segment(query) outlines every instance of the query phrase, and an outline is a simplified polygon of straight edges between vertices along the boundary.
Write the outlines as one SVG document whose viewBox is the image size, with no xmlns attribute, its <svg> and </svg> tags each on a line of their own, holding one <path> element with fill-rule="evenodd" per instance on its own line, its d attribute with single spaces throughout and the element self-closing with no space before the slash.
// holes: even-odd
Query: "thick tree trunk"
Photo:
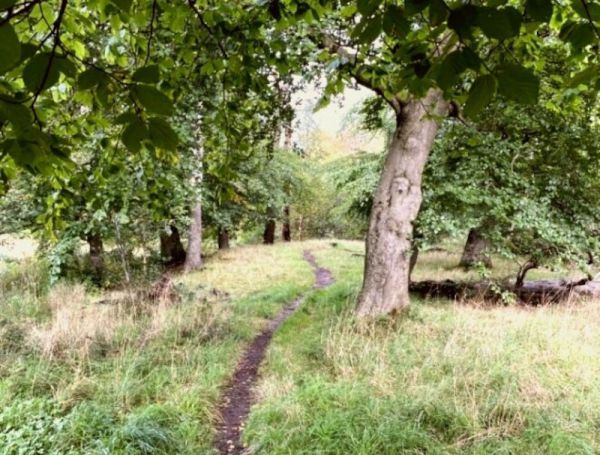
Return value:
<svg viewBox="0 0 600 455">
<path fill-rule="evenodd" d="M 104 272 L 104 255 L 103 242 L 101 236 L 96 233 L 90 233 L 87 237 L 89 248 L 90 263 L 92 278 L 95 284 L 101 284 Z"/>
<path fill-rule="evenodd" d="M 409 282 L 410 282 L 413 270 L 416 265 L 418 258 L 419 254 L 419 250 L 417 246 L 413 244 L 413 247 L 410 258 L 409 267 Z"/>
<path fill-rule="evenodd" d="M 462 256 L 459 265 L 465 268 L 471 268 L 480 262 L 487 267 L 491 269 L 492 265 L 491 257 L 487 253 L 489 249 L 489 243 L 486 238 L 482 235 L 478 229 L 471 229 L 469 232 Z"/>
<path fill-rule="evenodd" d="M 219 230 L 218 235 L 218 249 L 222 250 L 224 249 L 228 249 L 230 248 L 229 241 L 229 231 L 225 228 L 221 227 Z"/>
<path fill-rule="evenodd" d="M 282 237 L 284 241 L 289 242 L 291 241 L 291 234 L 290 213 L 290 208 L 289 206 L 285 206 L 284 211 L 284 218 L 282 226 Z"/>
<path fill-rule="evenodd" d="M 202 247 L 202 208 L 200 202 L 198 202 L 192 207 L 191 214 L 192 223 L 190 227 L 189 236 L 188 250 L 184 268 L 185 272 L 193 271 L 199 269 L 202 265 L 202 259 L 201 255 Z"/>
<path fill-rule="evenodd" d="M 176 226 L 171 224 L 169 227 L 170 233 L 163 230 L 160 233 L 160 249 L 161 257 L 164 263 L 171 266 L 183 264 L 186 258 L 186 253 L 182 244 L 179 231 Z"/>
<path fill-rule="evenodd" d="M 364 279 L 357 306 L 358 316 L 373 316 L 394 313 L 409 305 L 409 277 L 413 223 L 419 211 L 422 199 L 421 187 L 423 171 L 439 127 L 439 117 L 447 114 L 448 105 L 443 99 L 441 91 L 431 89 L 424 98 L 406 103 L 398 114 L 396 130 L 390 144 L 385 164 L 374 199 L 370 217 L 366 248 Z"/>
<path fill-rule="evenodd" d="M 270 206 L 267 211 L 267 220 L 265 224 L 263 235 L 263 244 L 274 244 L 275 238 L 276 224 L 274 216 L 274 211 Z"/>
</svg>

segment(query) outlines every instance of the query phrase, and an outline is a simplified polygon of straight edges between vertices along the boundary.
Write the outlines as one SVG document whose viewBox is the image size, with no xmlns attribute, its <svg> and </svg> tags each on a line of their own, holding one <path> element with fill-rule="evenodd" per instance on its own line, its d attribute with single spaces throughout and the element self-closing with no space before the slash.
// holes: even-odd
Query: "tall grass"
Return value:
<svg viewBox="0 0 600 455">
<path fill-rule="evenodd" d="M 147 301 L 129 290 L 90 294 L 83 285 L 64 282 L 36 291 L 44 275 L 33 270 L 44 270 L 37 262 L 15 263 L 1 279 L 3 294 L 0 300 L 0 390 L 0 454 L 36 453 L 195 454 L 212 452 L 212 435 L 221 387 L 231 373 L 244 346 L 282 306 L 308 287 L 312 281 L 310 269 L 302 260 L 302 245 L 279 245 L 269 249 L 251 247 L 219 255 L 207 264 L 206 269 L 177 281 L 180 300 Z"/>
<path fill-rule="evenodd" d="M 364 323 L 354 319 L 352 310 L 362 271 L 361 242 L 310 241 L 285 245 L 245 247 L 216 254 L 200 272 L 176 279 L 181 301 L 145 301 L 131 292 L 91 294 L 80 284 L 60 283 L 48 290 L 43 266 L 32 261 L 14 265 L 0 280 L 0 454 L 36 453 L 95 454 L 195 454 L 212 452 L 212 438 L 221 386 L 227 381 L 245 345 L 283 305 L 300 293 L 310 294 L 298 312 L 280 328 L 271 345 L 245 435 L 246 443 L 257 453 L 479 453 L 524 453 L 583 454 L 600 452 L 600 309 L 594 302 L 567 306 L 532 308 L 461 305 L 445 301 L 415 301 L 411 310 L 400 319 Z M 453 267 L 455 253 L 434 252 L 423 256 L 417 270 L 424 277 L 466 276 Z M 302 259 L 302 250 L 311 249 L 321 264 L 332 269 L 337 282 L 326 290 L 311 290 L 313 271 Z M 499 275 L 510 269 L 501 264 Z"/>
<path fill-rule="evenodd" d="M 600 307 L 594 302 L 539 308 L 497 307 L 414 300 L 412 309 L 400 319 L 365 322 L 354 319 L 352 311 L 359 283 L 360 258 L 323 251 L 318 259 L 333 269 L 338 281 L 334 286 L 313 296 L 275 337 L 259 389 L 260 402 L 254 407 L 245 435 L 247 444 L 261 453 L 391 453 L 456 453 L 591 454 L 600 452 L 600 322 Z M 348 243 L 347 249 L 359 247 Z"/>
</svg>

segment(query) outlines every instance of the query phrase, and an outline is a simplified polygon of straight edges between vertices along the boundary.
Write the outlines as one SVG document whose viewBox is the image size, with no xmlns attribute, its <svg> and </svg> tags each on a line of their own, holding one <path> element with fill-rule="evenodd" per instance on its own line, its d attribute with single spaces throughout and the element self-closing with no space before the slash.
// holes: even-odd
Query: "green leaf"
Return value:
<svg viewBox="0 0 600 455">
<path fill-rule="evenodd" d="M 131 112 L 127 112 L 122 114 L 121 114 L 115 118 L 115 123 L 118 124 L 126 124 L 133 123 L 138 120 L 138 116 L 135 114 Z"/>
<path fill-rule="evenodd" d="M 133 73 L 132 80 L 134 81 L 144 83 L 154 84 L 159 82 L 159 69 L 157 65 L 152 65 L 140 68 Z"/>
<path fill-rule="evenodd" d="M 519 34 L 522 17 L 519 11 L 512 7 L 506 7 L 501 9 L 497 9 L 488 7 L 481 7 L 477 9 L 476 24 L 480 27 L 484 34 L 490 38 L 501 40 L 512 38 Z"/>
<path fill-rule="evenodd" d="M 379 15 L 371 18 L 364 17 L 361 21 L 352 32 L 352 35 L 356 38 L 359 43 L 368 44 L 374 41 L 380 34 L 382 30 L 382 17 Z"/>
<path fill-rule="evenodd" d="M 410 16 L 415 15 L 423 11 L 429 4 L 430 0 L 405 0 L 405 10 L 407 15 Z"/>
<path fill-rule="evenodd" d="M 0 10 L 5 10 L 11 7 L 16 4 L 18 0 L 0 0 Z"/>
<path fill-rule="evenodd" d="M 529 17 L 535 21 L 542 22 L 547 22 L 551 19 L 553 11 L 553 6 L 551 0 L 526 0 L 525 7 L 525 12 Z"/>
<path fill-rule="evenodd" d="M 475 6 L 467 4 L 456 9 L 451 10 L 448 19 L 448 27 L 456 31 L 459 36 L 464 37 L 469 36 L 475 19 L 477 15 L 477 9 Z"/>
<path fill-rule="evenodd" d="M 175 150 L 179 141 L 177 135 L 168 123 L 162 118 L 155 117 L 149 119 L 149 133 L 151 142 L 158 147 L 167 150 Z"/>
<path fill-rule="evenodd" d="M 11 122 L 16 130 L 24 130 L 28 128 L 32 125 L 33 117 L 31 110 L 22 104 L 4 101 L 0 99 L 0 119 Z"/>
<path fill-rule="evenodd" d="M 481 66 L 482 62 L 479 56 L 469 47 L 464 47 L 461 51 L 465 64 L 469 68 L 475 71 L 479 71 Z"/>
<path fill-rule="evenodd" d="M 466 70 L 467 66 L 461 51 L 453 51 L 445 57 L 441 63 L 436 79 L 438 86 L 445 91 L 449 89 L 458 82 L 460 74 Z"/>
<path fill-rule="evenodd" d="M 592 24 L 588 22 L 577 22 L 568 21 L 561 29 L 559 36 L 562 40 L 571 44 L 575 49 L 580 49 L 594 42 L 595 40 L 594 29 Z"/>
<path fill-rule="evenodd" d="M 399 7 L 395 5 L 389 5 L 386 10 L 383 17 L 383 30 L 388 36 L 401 37 L 406 36 L 410 30 L 410 23 L 404 14 L 404 11 Z"/>
<path fill-rule="evenodd" d="M 382 21 L 381 17 L 377 16 L 372 19 L 364 30 L 359 37 L 359 42 L 367 44 L 372 42 L 378 38 L 382 31 Z"/>
<path fill-rule="evenodd" d="M 58 68 L 58 71 L 68 77 L 74 78 L 77 74 L 77 68 L 75 64 L 71 61 L 65 57 L 61 56 L 55 56 L 55 62 Z"/>
<path fill-rule="evenodd" d="M 523 104 L 535 104 L 538 98 L 540 85 L 539 80 L 532 71 L 516 64 L 504 64 L 497 68 L 498 92 L 507 98 Z"/>
<path fill-rule="evenodd" d="M 47 52 L 37 54 L 29 60 L 23 71 L 23 78 L 25 85 L 29 91 L 34 92 L 47 89 L 57 83 L 60 75 L 59 68 L 55 58 L 51 64 L 50 60 L 51 54 Z"/>
<path fill-rule="evenodd" d="M 121 138 L 122 142 L 131 153 L 138 153 L 141 149 L 142 141 L 148 138 L 148 131 L 145 125 L 141 120 L 137 119 L 137 120 L 127 126 L 124 131 Z"/>
<path fill-rule="evenodd" d="M 17 65 L 21 57 L 21 46 L 17 36 L 10 24 L 7 24 L 0 26 L 0 75 L 11 69 L 13 67 Z"/>
<path fill-rule="evenodd" d="M 584 6 L 582 0 L 572 0 L 571 5 L 577 14 L 581 17 L 587 20 L 591 17 L 592 21 L 600 21 L 600 3 L 586 0 L 587 10 Z"/>
<path fill-rule="evenodd" d="M 381 0 L 357 0 L 357 9 L 360 14 L 364 16 L 370 16 L 378 8 L 381 3 Z"/>
<path fill-rule="evenodd" d="M 473 118 L 483 110 L 491 101 L 496 91 L 497 86 L 497 82 L 493 75 L 483 75 L 476 79 L 469 90 L 468 98 L 464 107 L 464 113 L 468 118 Z"/>
<path fill-rule="evenodd" d="M 449 14 L 449 11 L 447 6 L 443 0 L 431 0 L 429 7 L 429 20 L 431 25 L 436 26 L 441 24 L 445 21 Z"/>
<path fill-rule="evenodd" d="M 130 12 L 132 4 L 133 4 L 133 0 L 111 0 L 113 4 L 117 6 L 118 8 L 124 12 Z"/>
<path fill-rule="evenodd" d="M 173 105 L 171 100 L 164 94 L 154 87 L 145 85 L 135 85 L 132 90 L 135 96 L 146 110 L 151 113 L 168 116 L 173 113 Z"/>
<path fill-rule="evenodd" d="M 101 71 L 95 68 L 91 68 L 84 71 L 79 75 L 78 80 L 78 88 L 81 90 L 88 90 L 93 88 L 104 83 L 108 76 Z"/>
<path fill-rule="evenodd" d="M 583 84 L 590 85 L 597 79 L 599 79 L 600 71 L 600 65 L 592 65 L 587 68 L 575 74 L 571 79 L 569 85 L 572 87 L 578 86 L 579 84 Z"/>
</svg>

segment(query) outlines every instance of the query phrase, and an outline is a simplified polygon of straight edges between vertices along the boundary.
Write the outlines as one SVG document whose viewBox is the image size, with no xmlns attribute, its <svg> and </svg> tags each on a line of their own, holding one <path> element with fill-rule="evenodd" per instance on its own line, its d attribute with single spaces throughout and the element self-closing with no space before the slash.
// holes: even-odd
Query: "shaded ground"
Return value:
<svg viewBox="0 0 600 455">
<path fill-rule="evenodd" d="M 215 442 L 215 447 L 220 454 L 241 454 L 244 450 L 241 441 L 244 423 L 249 413 L 252 402 L 252 390 L 258 378 L 258 369 L 265 355 L 266 350 L 274 334 L 286 319 L 292 315 L 303 302 L 303 297 L 299 297 L 291 303 L 283 308 L 280 312 L 258 336 L 254 339 L 241 358 L 235 371 L 225 389 L 219 409 L 221 421 L 218 427 Z M 330 271 L 319 266 L 314 256 L 306 249 L 303 258 L 313 267 L 315 276 L 314 288 L 323 288 L 329 286 L 334 280 Z"/>
</svg>

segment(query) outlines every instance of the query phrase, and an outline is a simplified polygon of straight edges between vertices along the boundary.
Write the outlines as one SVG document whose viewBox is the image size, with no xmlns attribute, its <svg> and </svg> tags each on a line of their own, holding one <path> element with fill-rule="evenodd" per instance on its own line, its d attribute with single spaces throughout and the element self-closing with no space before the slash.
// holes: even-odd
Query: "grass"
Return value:
<svg viewBox="0 0 600 455">
<path fill-rule="evenodd" d="M 102 305 L 80 285 L 62 283 L 47 290 L 43 267 L 31 260 L 11 265 L 0 277 L 0 454 L 37 453 L 74 454 L 210 454 L 220 387 L 230 375 L 244 346 L 281 307 L 302 292 L 308 296 L 300 310 L 280 328 L 270 347 L 244 436 L 246 444 L 259 453 L 356 453 L 475 453 L 599 454 L 600 450 L 600 307 L 593 302 L 556 307 L 529 308 L 462 305 L 445 301 L 414 301 L 411 310 L 400 319 L 366 323 L 353 319 L 352 308 L 360 283 L 362 263 L 360 242 L 306 241 L 286 245 L 241 247 L 213 256 L 202 271 L 177 279 L 182 302 L 121 301 Z M 455 268 L 457 253 L 437 251 L 423 254 L 415 272 L 417 279 L 464 278 L 470 276 Z M 302 259 L 302 251 L 309 248 L 337 279 L 328 289 L 311 290 L 312 270 Z M 514 272 L 514 265 L 496 260 L 498 277 Z"/>
<path fill-rule="evenodd" d="M 464 453 L 591 454 L 600 452 L 600 335 L 600 307 L 594 302 L 563 307 L 524 308 L 514 307 L 490 307 L 415 300 L 409 313 L 399 320 L 367 323 L 354 320 L 351 311 L 359 285 L 361 259 L 332 251 L 317 253 L 319 261 L 332 269 L 338 279 L 335 285 L 314 295 L 274 338 L 259 389 L 260 400 L 254 408 L 245 434 L 246 443 L 262 453 L 391 453 Z M 437 270 L 427 270 L 429 265 L 439 262 L 426 256 L 419 266 L 418 274 L 439 278 Z M 359 245 L 347 243 L 347 249 L 358 249 Z"/>
<path fill-rule="evenodd" d="M 212 452 L 212 439 L 219 389 L 231 373 L 244 346 L 281 307 L 310 286 L 312 278 L 310 268 L 301 259 L 303 244 L 290 247 L 280 245 L 267 249 L 250 247 L 218 255 L 210 260 L 204 270 L 181 279 L 177 286 L 183 296 L 182 302 L 149 302 L 124 300 L 100 305 L 98 296 L 89 295 L 81 285 L 62 283 L 44 291 L 44 270 L 31 261 L 12 265 L 0 278 L 0 454 L 41 453 L 121 453 L 126 454 L 169 453 L 195 454 Z"/>
</svg>

